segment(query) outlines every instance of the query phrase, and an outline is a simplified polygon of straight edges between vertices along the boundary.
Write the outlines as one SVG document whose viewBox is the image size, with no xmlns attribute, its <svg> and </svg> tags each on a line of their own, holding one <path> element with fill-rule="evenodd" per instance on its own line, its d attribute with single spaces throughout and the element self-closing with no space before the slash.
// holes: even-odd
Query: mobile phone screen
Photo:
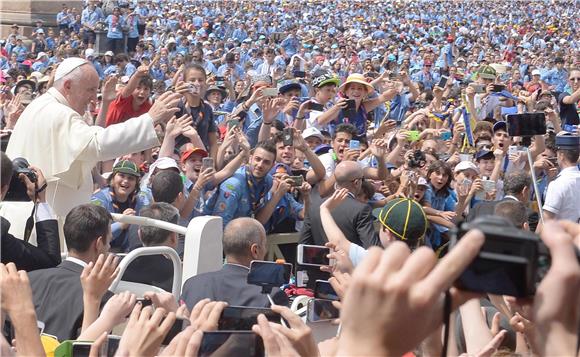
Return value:
<svg viewBox="0 0 580 357">
<path fill-rule="evenodd" d="M 114 357 L 117 350 L 119 346 L 120 338 L 120 336 L 110 335 L 109 335 L 107 339 L 107 347 L 106 356 L 109 357 Z"/>
<path fill-rule="evenodd" d="M 356 115 L 356 103 L 354 99 L 349 99 L 348 101 L 347 99 L 347 104 L 345 108 L 343 109 L 344 115 L 344 117 L 351 119 Z"/>
<path fill-rule="evenodd" d="M 339 300 L 339 296 L 338 295 L 329 282 L 324 280 L 316 280 L 316 283 L 314 293 L 315 298 L 330 300 L 334 300 L 335 301 Z"/>
<path fill-rule="evenodd" d="M 276 323 L 281 323 L 281 316 L 268 308 L 241 307 L 237 306 L 227 306 L 223 311 L 218 322 L 218 330 L 222 331 L 227 330 L 245 331 L 243 330 L 251 331 L 253 325 L 257 323 L 257 316 L 260 314 L 264 314 L 269 321 Z"/>
<path fill-rule="evenodd" d="M 288 263 L 280 264 L 272 262 L 260 261 L 252 261 L 251 263 L 250 270 L 247 277 L 247 282 L 250 284 L 262 286 L 281 286 L 288 283 L 291 275 L 292 265 Z"/>
<path fill-rule="evenodd" d="M 72 357 L 89 357 L 92 344 L 87 342 L 73 342 L 72 347 Z"/>
<path fill-rule="evenodd" d="M 264 348 L 262 338 L 250 331 L 238 331 L 234 332 L 228 331 L 214 331 L 210 332 L 204 332 L 200 348 L 199 347 L 198 357 L 236 356 L 259 357 L 264 357 Z"/>
<path fill-rule="evenodd" d="M 330 249 L 326 247 L 320 246 L 299 245 L 298 249 L 302 251 L 298 253 L 299 264 L 304 264 L 325 266 L 330 265 L 330 259 L 326 256 L 330 253 Z"/>
<path fill-rule="evenodd" d="M 286 146 L 292 146 L 293 144 L 293 132 L 292 128 L 284 128 L 283 133 L 283 144 Z"/>
<path fill-rule="evenodd" d="M 446 86 L 448 79 L 448 77 L 446 76 L 441 76 L 440 80 L 437 85 L 437 87 L 442 88 L 444 88 Z"/>
<path fill-rule="evenodd" d="M 360 150 L 360 141 L 356 140 L 351 140 L 349 144 L 349 149 L 356 150 Z"/>
<path fill-rule="evenodd" d="M 313 102 L 309 102 L 311 103 L 308 105 L 310 110 L 317 111 L 322 111 L 324 110 L 324 106 L 321 104 Z"/>
<path fill-rule="evenodd" d="M 507 127 L 509 136 L 525 136 L 544 135 L 546 132 L 546 122 L 544 113 L 525 113 L 523 114 L 510 114 L 506 116 L 507 120 Z"/>
<path fill-rule="evenodd" d="M 213 158 L 212 158 L 207 157 L 202 159 L 202 165 L 201 169 L 202 171 L 209 168 L 214 168 L 214 162 Z"/>
<path fill-rule="evenodd" d="M 331 300 L 317 299 L 313 299 L 308 302 L 308 310 L 307 315 L 310 322 L 326 321 L 335 319 L 339 317 L 339 312 L 337 308 L 333 305 Z"/>
</svg>

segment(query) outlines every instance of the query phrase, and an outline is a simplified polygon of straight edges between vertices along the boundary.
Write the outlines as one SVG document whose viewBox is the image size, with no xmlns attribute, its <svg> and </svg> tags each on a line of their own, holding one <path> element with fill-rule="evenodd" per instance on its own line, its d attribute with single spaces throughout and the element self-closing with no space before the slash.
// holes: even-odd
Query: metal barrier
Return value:
<svg viewBox="0 0 580 357">
<path fill-rule="evenodd" d="M 176 298 L 180 297 L 182 284 L 190 277 L 201 273 L 219 270 L 223 263 L 222 241 L 223 231 L 221 217 L 207 216 L 197 217 L 191 220 L 187 228 L 174 224 L 145 217 L 133 216 L 128 216 L 120 214 L 112 214 L 114 221 L 142 226 L 150 226 L 171 231 L 185 236 L 183 265 L 179 260 L 176 252 L 167 247 L 150 247 L 146 249 L 137 249 L 129 253 L 122 261 L 124 269 L 138 256 L 161 254 L 167 255 L 172 259 L 174 266 L 174 275 L 172 292 Z M 112 291 L 119 290 L 123 287 L 132 291 L 141 292 L 145 287 L 152 291 L 163 290 L 149 285 L 122 281 L 122 270 L 115 282 L 111 286 Z M 149 248 L 160 248 L 154 251 Z M 180 264 L 176 264 L 175 256 L 177 260 Z M 180 266 L 177 271 L 175 265 Z M 173 253 L 167 253 L 170 249 Z"/>
<path fill-rule="evenodd" d="M 115 294 L 127 290 L 141 297 L 144 292 L 142 287 L 149 287 L 149 285 L 125 281 L 121 285 L 120 283 L 124 274 L 132 262 L 133 262 L 139 257 L 155 255 L 163 255 L 170 258 L 173 265 L 173 276 L 172 293 L 178 298 L 181 292 L 181 286 L 182 270 L 180 258 L 175 250 L 169 247 L 163 246 L 157 246 L 153 247 L 144 247 L 133 250 L 124 257 L 119 264 L 119 273 L 108 289 Z"/>
</svg>

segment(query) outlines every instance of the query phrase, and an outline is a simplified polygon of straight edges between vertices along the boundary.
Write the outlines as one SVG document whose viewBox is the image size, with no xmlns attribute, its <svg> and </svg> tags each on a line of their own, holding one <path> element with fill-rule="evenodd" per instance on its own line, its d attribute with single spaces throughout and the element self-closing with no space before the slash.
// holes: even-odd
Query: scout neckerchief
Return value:
<svg viewBox="0 0 580 357">
<path fill-rule="evenodd" d="M 200 100 L 200 105 L 197 107 L 193 107 L 186 103 L 185 104 L 185 109 L 186 113 L 190 115 L 192 118 L 193 123 L 193 127 L 197 129 L 198 124 L 204 119 L 204 102 Z"/>
<path fill-rule="evenodd" d="M 257 195 L 256 189 L 258 184 L 255 180 L 254 176 L 249 172 L 249 167 L 246 167 L 245 173 L 246 175 L 246 179 L 249 190 L 252 211 L 254 214 L 259 204 L 263 199 L 265 195 L 265 185 L 261 188 L 259 193 Z"/>
<path fill-rule="evenodd" d="M 119 202 L 116 197 L 116 195 L 112 186 L 110 186 L 109 189 L 109 193 L 111 197 L 113 209 L 118 213 L 123 213 L 125 209 L 130 208 L 134 209 L 136 205 L 136 196 L 135 191 L 130 194 L 125 202 Z"/>
</svg>

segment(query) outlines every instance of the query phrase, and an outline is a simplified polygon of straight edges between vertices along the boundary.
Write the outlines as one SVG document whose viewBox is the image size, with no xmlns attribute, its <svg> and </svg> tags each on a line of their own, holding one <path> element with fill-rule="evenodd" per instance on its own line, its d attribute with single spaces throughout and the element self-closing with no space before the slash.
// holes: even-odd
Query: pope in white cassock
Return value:
<svg viewBox="0 0 580 357">
<path fill-rule="evenodd" d="M 14 128 L 6 152 L 11 159 L 18 157 L 26 158 L 31 165 L 41 169 L 48 182 L 47 199 L 62 223 L 67 213 L 75 206 L 89 202 L 93 189 L 91 170 L 99 161 L 108 160 L 127 154 L 148 149 L 160 144 L 154 128 L 157 122 L 167 122 L 176 112 L 181 95 L 168 92 L 158 98 L 149 112 L 143 115 L 109 127 L 89 126 L 82 118 L 91 100 L 96 100 L 97 91 L 99 86 L 99 77 L 93 66 L 82 58 L 68 58 L 61 63 L 55 72 L 54 86 L 27 106 Z"/>
</svg>

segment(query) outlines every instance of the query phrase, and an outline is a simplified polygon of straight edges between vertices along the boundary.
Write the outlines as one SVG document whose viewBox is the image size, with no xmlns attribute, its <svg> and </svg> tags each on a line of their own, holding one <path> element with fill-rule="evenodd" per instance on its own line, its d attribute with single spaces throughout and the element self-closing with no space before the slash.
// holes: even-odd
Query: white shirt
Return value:
<svg viewBox="0 0 580 357">
<path fill-rule="evenodd" d="M 319 156 L 320 161 L 321 161 L 325 168 L 326 174 L 325 178 L 328 178 L 332 176 L 336 167 L 338 163 L 338 159 L 334 160 L 336 156 L 332 150 L 331 150 L 327 153 Z M 365 162 L 358 161 L 359 166 L 364 170 L 364 168 L 368 167 L 368 164 L 363 163 Z"/>
<path fill-rule="evenodd" d="M 75 263 L 83 267 L 84 268 L 88 265 L 87 263 L 79 259 L 74 257 L 68 256 L 65 260 Z"/>
<path fill-rule="evenodd" d="M 553 182 L 549 184 L 546 195 L 546 199 L 544 203 L 543 209 L 554 214 L 557 219 L 561 219 L 570 220 L 574 222 L 580 223 L 580 201 L 576 195 L 580 190 L 580 171 L 577 166 L 574 166 L 563 169 Z"/>
</svg>

